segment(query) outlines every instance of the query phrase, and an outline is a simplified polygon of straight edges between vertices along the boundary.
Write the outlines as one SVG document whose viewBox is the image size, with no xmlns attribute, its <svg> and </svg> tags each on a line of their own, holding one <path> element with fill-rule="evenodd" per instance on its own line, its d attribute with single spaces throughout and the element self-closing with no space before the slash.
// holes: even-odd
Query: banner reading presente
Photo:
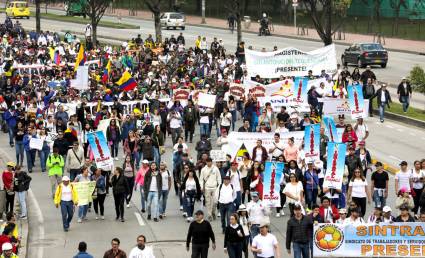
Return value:
<svg viewBox="0 0 425 258">
<path fill-rule="evenodd" d="M 265 164 L 265 168 L 263 182 L 263 198 L 262 202 L 263 202 L 265 206 L 272 207 L 281 207 L 280 202 L 280 187 L 279 183 L 282 176 L 283 171 L 284 167 L 284 162 L 271 162 L 267 161 Z"/>
<path fill-rule="evenodd" d="M 109 169 L 113 166 L 113 159 L 112 159 L 104 133 L 101 131 L 97 131 L 92 133 L 87 134 L 87 139 L 89 143 L 95 159 L 96 165 L 98 168 L 102 168 Z"/>
<path fill-rule="evenodd" d="M 346 144 L 329 142 L 328 147 L 327 155 L 328 153 L 327 162 L 327 166 L 326 173 L 324 179 L 323 187 L 337 189 L 341 189 L 345 167 L 345 163 L 346 151 L 347 147 Z"/>
<path fill-rule="evenodd" d="M 325 72 L 331 74 L 336 71 L 337 67 L 335 45 L 332 44 L 325 47 L 308 52 L 304 52 L 292 47 L 270 52 L 263 52 L 245 49 L 246 65 L 249 76 L 254 77 L 258 75 L 263 78 L 277 78 L 281 76 L 306 76 L 309 70 L 312 70 L 314 75 L 318 75 L 321 74 L 321 70 L 325 70 Z"/>
<path fill-rule="evenodd" d="M 350 224 L 346 225 L 342 224 L 318 224 L 314 225 L 313 243 L 313 253 L 314 257 L 425 257 L 425 223 L 412 223 L 390 223 L 368 224 L 356 225 Z"/>
</svg>

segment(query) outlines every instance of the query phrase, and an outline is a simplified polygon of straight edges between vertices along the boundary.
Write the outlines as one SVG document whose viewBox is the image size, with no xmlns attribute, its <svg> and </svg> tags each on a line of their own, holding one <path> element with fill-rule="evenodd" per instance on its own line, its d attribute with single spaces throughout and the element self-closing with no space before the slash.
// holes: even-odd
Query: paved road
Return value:
<svg viewBox="0 0 425 258">
<path fill-rule="evenodd" d="M 147 221 L 145 214 L 139 213 L 140 205 L 140 196 L 138 191 L 134 193 L 131 208 L 125 210 L 126 223 L 113 221 L 115 216 L 113 205 L 113 199 L 110 194 L 106 200 L 106 221 L 95 221 L 93 212 L 88 215 L 89 220 L 80 224 L 73 221 L 70 232 L 64 233 L 62 229 L 60 211 L 54 207 L 49 190 L 49 182 L 46 174 L 41 174 L 39 166 L 37 161 L 37 168 L 32 175 L 33 179 L 31 186 L 32 192 L 29 196 L 30 214 L 30 233 L 28 258 L 70 257 L 75 253 L 78 242 L 83 240 L 88 243 L 90 252 L 96 257 L 101 257 L 102 253 L 108 248 L 110 239 L 118 236 L 122 241 L 122 248 L 128 252 L 134 244 L 136 236 L 140 234 L 145 234 L 149 241 L 154 241 L 156 257 L 170 257 L 174 256 L 187 257 L 183 243 L 188 226 L 178 210 L 178 201 L 174 193 L 170 195 L 167 211 L 167 218 L 159 223 Z M 425 139 L 425 132 L 407 127 L 401 124 L 390 122 L 380 123 L 375 119 L 370 119 L 368 124 L 372 133 L 370 139 L 367 141 L 373 156 L 384 162 L 388 162 L 395 166 L 402 158 L 411 161 L 417 158 L 421 158 L 425 152 L 425 148 L 414 143 Z M 272 230 L 277 236 L 279 241 L 283 244 L 285 240 L 285 227 L 288 216 L 278 218 L 272 217 Z M 218 221 L 213 221 L 213 228 L 217 235 L 218 250 L 211 253 L 210 257 L 216 258 L 223 257 L 222 249 L 223 245 L 223 236 L 220 232 L 220 225 Z M 0 137 L 0 153 L 7 159 L 14 159 L 14 150 L 8 146 L 6 137 L 3 133 Z M 171 157 L 170 153 L 171 141 L 167 139 L 167 151 L 164 157 L 167 164 L 171 167 Z M 394 205 L 395 199 L 394 191 L 390 191 L 389 203 Z M 391 178 L 390 189 L 394 189 L 393 177 Z M 373 206 L 368 204 L 368 211 L 372 211 Z M 193 149 L 194 145 L 190 143 L 190 149 Z M 198 202 L 195 208 L 201 208 Z M 115 165 L 121 165 L 121 160 Z"/>
<path fill-rule="evenodd" d="M 390 61 L 385 69 L 376 66 L 372 68 L 380 81 L 384 81 L 393 84 L 398 84 L 402 76 L 407 76 L 412 67 L 417 64 L 425 67 L 425 56 L 392 51 L 389 54 Z M 311 41 L 272 36 L 268 37 L 260 37 L 251 33 L 243 33 L 243 38 L 247 45 L 251 45 L 256 49 L 260 49 L 264 47 L 269 50 L 275 45 L 280 48 L 292 46 L 305 51 L 309 51 L 324 46 L 319 42 L 315 42 Z M 186 30 L 183 32 L 188 44 L 193 45 L 198 35 L 205 35 L 210 42 L 213 37 L 222 38 L 226 48 L 232 52 L 236 45 L 236 35 L 227 30 L 200 26 L 186 26 Z M 123 17 L 121 22 L 139 25 L 141 30 L 135 29 L 124 29 L 120 30 L 102 27 L 100 27 L 98 32 L 99 36 L 111 37 L 125 40 L 140 34 L 144 37 L 148 34 L 154 34 L 154 27 L 152 21 L 142 20 L 134 18 Z M 58 31 L 67 30 L 79 32 L 83 32 L 85 25 L 72 23 L 47 20 L 42 19 L 42 29 Z M 424 109 L 425 105 L 425 96 L 416 93 L 410 105 Z M 31 28 L 35 28 L 35 23 L 33 17 L 29 20 L 21 20 L 24 27 Z M 163 31 L 164 37 L 177 36 L 181 31 Z M 338 59 L 346 46 L 336 44 L 337 55 Z M 103 20 L 113 21 L 117 22 L 117 17 L 105 16 Z M 395 94 L 395 89 L 389 88 L 395 101 L 398 99 Z M 49 12 L 57 14 L 63 14 L 62 11 L 50 9 Z M 110 41 L 116 44 L 121 42 L 115 40 Z M 1 14 L 0 19 L 3 19 L 4 14 Z M 351 71 L 355 67 L 350 67 Z"/>
</svg>

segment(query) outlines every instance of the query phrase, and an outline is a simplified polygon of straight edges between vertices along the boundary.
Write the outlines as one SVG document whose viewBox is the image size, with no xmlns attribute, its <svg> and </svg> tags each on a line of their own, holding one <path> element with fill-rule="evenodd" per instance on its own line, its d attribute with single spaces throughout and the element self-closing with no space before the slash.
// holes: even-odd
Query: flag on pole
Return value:
<svg viewBox="0 0 425 258">
<path fill-rule="evenodd" d="M 117 85 L 119 85 L 121 90 L 125 91 L 129 91 L 132 90 L 137 87 L 137 83 L 134 78 L 132 78 L 131 74 L 127 71 L 125 71 L 122 76 L 117 82 Z"/>
<path fill-rule="evenodd" d="M 105 83 L 108 81 L 110 73 L 111 67 L 111 62 L 109 59 L 108 62 L 105 68 L 104 69 L 103 75 L 102 78 L 102 82 Z"/>
<path fill-rule="evenodd" d="M 86 56 L 83 45 L 80 45 L 79 51 L 76 59 L 74 70 L 76 71 L 78 67 L 84 65 L 86 61 Z"/>
<path fill-rule="evenodd" d="M 59 50 L 56 50 L 54 54 L 53 60 L 54 64 L 59 65 L 60 65 L 61 61 L 61 56 L 60 58 Z"/>
</svg>

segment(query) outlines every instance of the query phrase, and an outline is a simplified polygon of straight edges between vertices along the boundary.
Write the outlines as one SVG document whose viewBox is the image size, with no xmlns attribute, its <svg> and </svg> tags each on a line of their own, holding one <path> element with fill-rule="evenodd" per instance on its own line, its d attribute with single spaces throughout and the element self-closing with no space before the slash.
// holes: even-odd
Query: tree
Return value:
<svg viewBox="0 0 425 258">
<path fill-rule="evenodd" d="M 414 90 L 423 94 L 425 94 L 425 73 L 424 69 L 420 66 L 419 65 L 415 65 L 410 72 L 409 78 Z"/>
<path fill-rule="evenodd" d="M 303 0 L 306 9 L 308 14 L 312 19 L 315 28 L 321 39 L 325 45 L 329 45 L 333 42 L 332 38 L 333 34 L 341 28 L 344 22 L 347 15 L 347 10 L 351 4 L 351 0 Z M 322 7 L 322 11 L 318 11 L 320 7 Z"/>
<path fill-rule="evenodd" d="M 92 40 L 93 44 L 97 45 L 97 29 L 98 25 L 104 14 L 106 10 L 110 5 L 113 1 L 114 0 L 87 0 L 86 11 L 86 12 L 90 19 L 92 28 Z"/>
<path fill-rule="evenodd" d="M 36 32 L 39 33 L 41 32 L 41 13 L 40 15 L 41 9 L 40 11 L 41 5 L 41 0 L 35 0 L 35 5 L 36 13 L 35 11 L 36 25 Z"/>
<path fill-rule="evenodd" d="M 149 10 L 153 13 L 154 17 L 155 34 L 157 43 L 162 41 L 161 23 L 160 25 L 161 1 L 163 0 L 144 0 Z"/>
<path fill-rule="evenodd" d="M 390 4 L 391 8 L 393 8 L 395 12 L 395 18 L 393 22 L 393 24 L 392 35 L 396 35 L 398 34 L 398 30 L 400 14 L 401 7 L 404 7 L 405 9 L 409 9 L 408 8 L 406 0 L 390 0 Z"/>
<path fill-rule="evenodd" d="M 231 0 L 227 2 L 229 4 L 225 4 L 225 8 L 234 16 L 236 21 L 237 35 L 237 46 L 242 40 L 242 25 L 243 11 L 244 1 L 247 1 L 245 0 Z"/>
</svg>

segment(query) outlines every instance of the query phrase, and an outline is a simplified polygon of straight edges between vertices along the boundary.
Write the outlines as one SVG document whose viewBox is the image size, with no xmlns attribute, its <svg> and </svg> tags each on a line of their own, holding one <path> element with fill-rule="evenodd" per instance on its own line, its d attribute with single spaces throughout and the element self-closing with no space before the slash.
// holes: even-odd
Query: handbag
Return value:
<svg viewBox="0 0 425 258">
<path fill-rule="evenodd" d="M 93 192 L 92 194 L 92 198 L 93 200 L 97 199 L 98 196 L 97 193 L 98 195 L 97 191 L 97 187 L 96 187 Z"/>
</svg>

